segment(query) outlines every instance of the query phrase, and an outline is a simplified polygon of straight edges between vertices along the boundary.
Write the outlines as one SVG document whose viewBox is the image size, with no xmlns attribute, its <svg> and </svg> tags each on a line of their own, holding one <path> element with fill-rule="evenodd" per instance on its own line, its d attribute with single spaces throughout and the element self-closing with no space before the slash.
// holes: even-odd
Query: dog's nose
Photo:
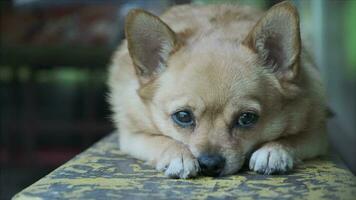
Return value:
<svg viewBox="0 0 356 200">
<path fill-rule="evenodd" d="M 225 165 L 225 160 L 222 156 L 218 155 L 210 154 L 203 154 L 199 156 L 198 155 L 198 160 L 202 174 L 209 176 L 218 176 L 224 167 Z"/>
</svg>

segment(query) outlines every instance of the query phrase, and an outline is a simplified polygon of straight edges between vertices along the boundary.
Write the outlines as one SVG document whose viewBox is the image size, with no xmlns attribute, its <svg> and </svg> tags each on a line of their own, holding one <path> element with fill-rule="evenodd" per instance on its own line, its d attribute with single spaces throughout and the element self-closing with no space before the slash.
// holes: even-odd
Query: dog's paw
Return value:
<svg viewBox="0 0 356 200">
<path fill-rule="evenodd" d="M 249 165 L 250 169 L 257 172 L 261 174 L 282 174 L 287 172 L 293 168 L 293 157 L 282 147 L 278 145 L 267 145 L 269 146 L 264 146 L 253 153 L 250 159 Z"/>
<path fill-rule="evenodd" d="M 175 150 L 166 151 L 161 159 L 157 162 L 156 169 L 165 172 L 165 175 L 171 178 L 183 178 L 183 179 L 197 176 L 198 173 L 200 169 L 199 164 L 196 158 L 191 154 L 189 150 L 185 149 L 180 149 L 179 151 Z"/>
</svg>

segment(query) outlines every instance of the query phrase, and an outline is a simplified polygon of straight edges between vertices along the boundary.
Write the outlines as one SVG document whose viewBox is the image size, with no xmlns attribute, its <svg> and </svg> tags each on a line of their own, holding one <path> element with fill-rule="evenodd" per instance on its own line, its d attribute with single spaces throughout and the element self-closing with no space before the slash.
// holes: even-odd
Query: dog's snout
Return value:
<svg viewBox="0 0 356 200">
<path fill-rule="evenodd" d="M 218 176 L 221 172 L 225 165 L 225 160 L 222 156 L 213 154 L 203 154 L 198 157 L 198 160 L 202 174 L 209 176 Z"/>
</svg>

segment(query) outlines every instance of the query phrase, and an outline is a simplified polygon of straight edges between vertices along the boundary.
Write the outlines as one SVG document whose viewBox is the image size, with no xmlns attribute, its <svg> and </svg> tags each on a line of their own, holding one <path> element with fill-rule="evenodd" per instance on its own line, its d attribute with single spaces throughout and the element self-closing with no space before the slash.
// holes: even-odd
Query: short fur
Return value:
<svg viewBox="0 0 356 200">
<path fill-rule="evenodd" d="M 245 161 L 249 161 L 250 169 L 264 174 L 283 173 L 293 168 L 298 161 L 315 157 L 325 152 L 327 146 L 325 132 L 326 110 L 323 87 L 318 72 L 301 46 L 298 12 L 290 2 L 281 2 L 265 13 L 248 7 L 227 5 L 209 5 L 205 6 L 185 5 L 172 7 L 159 18 L 142 10 L 131 11 L 126 20 L 126 39 L 113 56 L 113 61 L 109 71 L 110 103 L 112 107 L 114 121 L 120 135 L 120 149 L 133 157 L 147 161 L 159 170 L 164 170 L 166 175 L 172 177 L 185 178 L 197 176 L 199 171 L 198 156 L 205 153 L 220 154 L 227 160 L 221 175 L 237 173 Z M 189 108 L 194 112 L 197 126 L 193 129 L 177 127 L 171 119 L 171 114 L 182 108 Z M 249 129 L 240 129 L 233 126 L 236 115 L 245 110 L 253 110 L 259 113 L 260 118 L 255 126 Z"/>
</svg>

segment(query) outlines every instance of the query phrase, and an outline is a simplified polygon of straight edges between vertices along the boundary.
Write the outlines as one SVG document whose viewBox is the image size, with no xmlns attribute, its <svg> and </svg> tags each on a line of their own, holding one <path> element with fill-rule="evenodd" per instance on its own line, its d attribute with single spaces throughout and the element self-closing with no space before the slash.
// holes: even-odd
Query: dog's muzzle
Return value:
<svg viewBox="0 0 356 200">
<path fill-rule="evenodd" d="M 202 174 L 208 176 L 219 176 L 225 165 L 225 160 L 222 156 L 213 154 L 203 154 L 199 156 L 198 155 L 198 160 Z"/>
</svg>

